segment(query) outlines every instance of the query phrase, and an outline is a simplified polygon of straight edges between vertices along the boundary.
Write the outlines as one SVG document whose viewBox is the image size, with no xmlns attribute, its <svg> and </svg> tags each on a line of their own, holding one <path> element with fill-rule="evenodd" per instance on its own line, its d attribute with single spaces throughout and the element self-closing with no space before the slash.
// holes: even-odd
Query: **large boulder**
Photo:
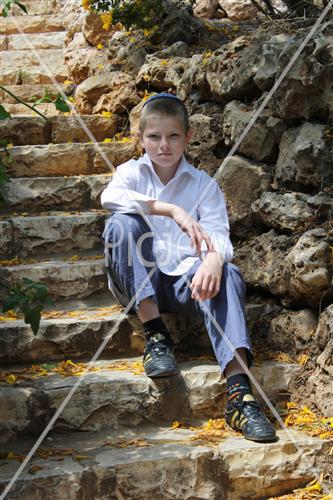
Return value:
<svg viewBox="0 0 333 500">
<path fill-rule="evenodd" d="M 69 43 L 64 52 L 65 62 L 68 68 L 69 74 L 72 80 L 77 84 L 79 84 L 93 75 L 108 71 L 111 65 L 106 51 L 96 49 L 98 48 L 92 46 L 87 42 L 82 33 L 75 33 L 72 41 Z"/>
<path fill-rule="evenodd" d="M 288 254 L 285 260 L 286 267 L 289 268 L 290 277 L 289 282 L 289 292 L 294 299 L 307 302 L 311 306 L 320 303 L 322 298 L 332 284 L 332 267 L 331 254 L 328 233 L 323 229 L 318 228 L 305 232 L 298 240 L 296 244 Z"/>
<path fill-rule="evenodd" d="M 254 4 L 251 0 L 218 0 L 218 4 L 227 15 L 228 19 L 235 21 L 242 21 L 254 18 L 258 15 L 258 11 Z"/>
<path fill-rule="evenodd" d="M 110 29 L 103 29 L 103 22 L 99 14 L 93 12 L 89 12 L 86 16 L 83 23 L 82 31 L 85 38 L 91 45 L 96 47 L 99 44 L 106 44 L 113 35 L 115 31 L 114 27 L 110 26 Z"/>
<path fill-rule="evenodd" d="M 280 145 L 280 151 L 276 166 L 275 181 L 277 186 L 286 186 L 291 189 L 313 188 L 317 192 L 326 187 L 330 187 L 333 182 L 333 167 L 331 153 L 325 136 L 326 128 L 324 125 L 309 123 L 308 122 L 298 127 L 289 129 L 283 133 Z"/>
<path fill-rule="evenodd" d="M 327 290 L 331 287 L 332 277 L 332 271 L 331 258 L 328 235 L 324 229 L 316 229 L 305 232 L 294 245 L 293 236 L 279 235 L 273 230 L 252 239 L 235 251 L 235 260 L 242 270 L 247 283 L 253 287 L 266 290 L 279 297 L 282 303 L 286 305 L 307 305 L 314 306 L 320 303 Z"/>
<path fill-rule="evenodd" d="M 228 102 L 234 100 L 248 100 L 259 96 L 261 92 L 254 81 L 254 77 L 257 73 L 261 58 L 261 44 L 254 42 L 250 44 L 250 40 L 242 35 L 236 39 L 215 52 L 213 56 L 208 59 L 207 66 L 207 72 L 206 77 L 213 99 L 219 102 Z"/>
<path fill-rule="evenodd" d="M 196 0 L 194 6 L 194 12 L 197 16 L 205 18 L 212 18 L 216 17 L 217 12 L 219 8 L 219 4 L 218 0 Z"/>
<path fill-rule="evenodd" d="M 103 95 L 111 93 L 111 92 L 122 88 L 123 86 L 131 83 L 131 77 L 127 74 L 117 71 L 112 72 L 90 77 L 81 83 L 77 88 L 75 96 L 77 109 L 82 114 L 91 114 L 98 101 Z"/>
<path fill-rule="evenodd" d="M 305 309 L 298 311 L 288 311 L 272 319 L 268 332 L 267 339 L 270 345 L 277 349 L 284 351 L 294 350 L 301 351 L 308 346 L 311 339 L 314 334 L 318 324 L 318 320 L 312 309 Z"/>
<path fill-rule="evenodd" d="M 146 87 L 147 83 L 148 83 L 154 88 L 160 91 L 168 91 L 172 90 L 174 91 L 179 87 L 181 78 L 188 64 L 188 60 L 181 57 L 175 57 L 169 58 L 168 55 L 161 54 L 161 57 L 157 57 L 154 55 L 146 57 L 146 62 L 142 67 L 136 79 L 136 85 L 139 87 Z"/>
<path fill-rule="evenodd" d="M 216 176 L 217 180 L 225 194 L 228 208 L 228 212 L 230 223 L 232 233 L 238 236 L 244 236 L 251 227 L 250 225 L 252 221 L 251 208 L 252 203 L 260 197 L 261 193 L 269 189 L 272 179 L 268 168 L 264 165 L 258 165 L 243 158 L 238 156 L 234 156 L 227 159 L 221 166 Z"/>
<path fill-rule="evenodd" d="M 286 126 L 283 120 L 273 116 L 269 113 L 264 112 L 256 120 L 240 143 L 238 148 L 238 152 L 257 161 L 273 161 L 277 158 L 278 150 L 278 145 Z M 232 101 L 225 106 L 223 114 L 223 130 L 224 140 L 226 145 L 231 145 L 235 144 L 246 127 L 247 127 L 255 113 L 255 107 L 246 105 L 238 101 Z"/>
<path fill-rule="evenodd" d="M 310 196 L 302 193 L 297 193 L 293 192 L 289 193 L 264 192 L 257 201 L 253 204 L 251 208 L 257 220 L 263 223 L 267 226 L 281 231 L 292 232 L 305 229 L 316 220 L 316 211 L 309 206 Z"/>
<path fill-rule="evenodd" d="M 274 113 L 282 118 L 303 118 L 307 119 L 314 118 L 326 119 L 333 114 L 333 102 L 331 89 L 333 53 L 332 47 L 333 33 L 333 23 L 332 19 L 320 26 L 314 38 L 305 46 L 273 95 L 271 103 Z M 273 36 L 263 47 L 263 57 L 254 80 L 259 87 L 264 90 L 271 88 L 276 78 L 282 74 L 304 39 L 304 32 L 300 31 L 293 36 L 287 35 Z"/>
</svg>

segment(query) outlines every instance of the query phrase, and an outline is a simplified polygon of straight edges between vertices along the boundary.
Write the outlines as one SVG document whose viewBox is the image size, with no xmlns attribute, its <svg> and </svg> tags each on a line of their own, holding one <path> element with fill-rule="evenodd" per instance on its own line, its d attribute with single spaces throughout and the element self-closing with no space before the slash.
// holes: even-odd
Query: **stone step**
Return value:
<svg viewBox="0 0 333 500">
<path fill-rule="evenodd" d="M 61 31 L 65 31 L 76 15 L 71 13 L 60 13 L 62 14 L 44 15 L 26 15 L 2 18 L 0 25 L 0 34 L 7 35 L 21 33 L 43 33 Z"/>
<path fill-rule="evenodd" d="M 87 144 L 69 143 L 71 144 L 57 144 L 22 146 L 16 146 L 11 149 L 12 160 L 8 172 L 11 177 L 30 177 L 41 176 L 45 177 L 85 175 L 112 172 L 113 168 L 133 157 L 135 150 L 135 146 L 133 143 L 117 142 L 109 143 Z M 105 154 L 111 164 L 111 168 L 100 154 L 100 151 Z"/>
<path fill-rule="evenodd" d="M 319 457 L 328 451 L 329 443 L 294 430 L 278 431 L 278 441 L 274 443 L 255 443 L 234 435 L 227 435 L 214 446 L 199 438 L 198 431 L 187 429 L 172 429 L 166 426 L 145 426 L 138 429 L 67 434 L 65 439 L 63 433 L 53 433 L 43 442 L 39 457 L 37 452 L 28 466 L 18 478 L 5 499 L 12 500 L 60 500 L 64 498 L 71 500 L 81 499 L 172 500 L 236 500 L 269 498 L 292 492 L 293 488 L 301 488 L 320 475 Z M 2 491 L 16 472 L 20 464 L 16 459 L 1 459 L 0 487 Z M 5 450 L 25 456 L 35 443 L 31 439 L 14 443 Z"/>
<path fill-rule="evenodd" d="M 36 49 L 34 50 L 47 49 L 63 49 L 65 40 L 66 39 L 67 31 L 57 32 L 24 34 L 2 35 L 0 41 L 1 46 L 1 50 L 13 51 L 15 50 L 26 51 Z"/>
<path fill-rule="evenodd" d="M 68 71 L 64 62 L 63 49 L 47 49 L 33 50 L 29 50 L 18 50 L 4 51 L 1 53 L 2 63 L 0 82 L 3 85 L 30 84 L 40 84 L 51 83 L 51 77 L 58 82 L 63 82 L 68 79 Z"/>
<path fill-rule="evenodd" d="M 133 427 L 148 422 L 161 422 L 191 418 L 222 418 L 225 405 L 226 381 L 217 362 L 191 360 L 179 363 L 180 374 L 172 377 L 157 379 L 149 379 L 143 372 L 142 357 L 97 361 L 95 365 L 98 371 L 87 373 L 70 401 L 63 411 L 60 419 L 54 426 L 54 430 L 97 430 L 125 425 Z M 6 367 L 6 374 L 17 377 L 17 381 L 13 384 L 1 382 L 0 402 L 2 410 L 0 416 L 0 435 L 10 438 L 20 433 L 41 433 L 49 420 L 73 386 L 78 380 L 78 376 L 65 376 L 55 373 L 38 377 L 33 380 L 19 380 L 20 367 Z M 252 373 L 273 404 L 280 401 L 287 391 L 290 380 L 300 366 L 268 361 L 252 368 Z"/>
<path fill-rule="evenodd" d="M 105 225 L 105 221 L 107 214 L 105 211 L 96 211 L 90 212 L 51 212 L 46 215 L 24 216 L 16 216 L 0 220 L 0 233 L 2 236 L 0 240 L 0 254 L 4 257 L 11 258 L 15 256 L 20 257 L 39 256 L 57 254 L 98 249 L 102 252 L 101 236 Z"/>
<path fill-rule="evenodd" d="M 47 94 L 54 98 L 57 96 L 60 89 L 66 92 L 70 91 L 73 85 L 67 84 L 63 84 L 59 83 L 56 85 L 51 84 L 17 85 L 6 85 L 6 89 L 7 89 L 12 93 L 26 102 L 30 103 L 34 103 L 38 99 L 43 98 L 47 91 Z M 7 109 L 7 104 L 17 104 L 17 101 L 7 93 L 0 89 L 0 95 L 1 101 Z"/>
<path fill-rule="evenodd" d="M 4 107 L 14 118 L 25 119 L 25 118 L 38 116 L 35 111 L 30 109 L 23 104 L 18 103 L 14 104 L 8 104 L 6 103 Z M 57 109 L 53 103 L 44 103 L 37 106 L 38 111 L 42 113 L 46 117 L 51 117 L 59 115 L 62 113 Z M 6 138 L 10 138 L 9 134 L 6 134 Z M 27 130 L 24 135 L 27 136 Z M 4 120 L 8 123 L 9 120 Z M 33 140 L 31 144 L 34 144 Z M 43 118 L 40 119 L 45 121 Z"/>
<path fill-rule="evenodd" d="M 84 208 L 101 208 L 100 201 L 100 196 L 102 191 L 112 179 L 112 173 L 107 174 L 71 176 L 61 177 L 34 177 L 12 178 L 3 192 L 6 199 L 6 212 L 15 210 L 10 214 L 15 216 L 17 211 L 31 214 L 40 211 L 48 211 L 51 206 L 55 210 L 76 210 Z M 0 213 L 4 214 L 5 210 L 4 207 Z"/>
<path fill-rule="evenodd" d="M 2 267 L 3 279 L 11 286 L 22 282 L 23 277 L 29 278 L 34 281 L 44 283 L 48 288 L 50 297 L 54 299 L 86 298 L 95 293 L 104 292 L 107 288 L 104 262 L 104 258 L 100 255 L 88 255 L 85 257 L 81 255 L 79 260 L 72 260 L 67 256 L 66 258 L 59 256 L 58 260 L 51 260 L 35 262 L 28 264 L 10 265 Z"/>
<path fill-rule="evenodd" d="M 143 352 L 143 339 L 134 332 L 125 315 L 120 313 L 123 308 L 119 304 L 115 304 L 112 296 L 107 290 L 106 293 L 96 295 L 88 299 L 60 301 L 54 306 L 43 311 L 38 336 L 34 335 L 30 326 L 24 323 L 23 319 L 10 319 L 6 316 L 0 316 L 0 360 L 2 365 L 6 364 L 34 362 L 59 361 L 66 359 L 82 359 L 86 357 L 90 357 L 95 353 L 110 330 L 116 326 L 116 330 L 103 351 L 103 357 L 108 358 L 112 355 L 137 355 Z"/>
<path fill-rule="evenodd" d="M 27 9 L 29 16 L 34 15 L 49 15 L 57 12 L 58 8 L 56 0 L 38 0 L 40 1 L 32 0 L 24 0 L 24 4 Z M 18 16 L 22 16 L 22 10 L 18 7 L 14 5 L 11 10 L 11 15 Z"/>
<path fill-rule="evenodd" d="M 108 117 L 104 117 L 100 115 L 58 116 L 52 116 L 47 120 L 37 115 L 31 110 L 23 105 L 6 104 L 5 107 L 10 113 L 15 108 L 20 108 L 22 114 L 30 114 L 33 116 L 22 116 L 0 121 L 0 139 L 8 138 L 12 144 L 16 146 L 27 145 L 40 145 L 52 143 L 56 144 L 72 142 L 79 143 L 87 143 L 90 139 L 83 126 L 87 127 L 94 137 L 96 141 L 101 142 L 105 139 L 114 137 L 120 127 L 119 118 L 115 115 Z M 45 104 L 36 106 L 38 110 L 48 115 L 52 114 L 59 113 L 53 104 Z"/>
</svg>

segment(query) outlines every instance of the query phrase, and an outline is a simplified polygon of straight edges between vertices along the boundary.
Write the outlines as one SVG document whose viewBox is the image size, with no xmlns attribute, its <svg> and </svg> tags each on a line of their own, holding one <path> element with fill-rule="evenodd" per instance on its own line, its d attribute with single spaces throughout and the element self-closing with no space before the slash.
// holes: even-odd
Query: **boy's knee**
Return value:
<svg viewBox="0 0 333 500">
<path fill-rule="evenodd" d="M 111 217 L 108 222 L 108 233 L 112 241 L 118 241 L 127 240 L 129 235 L 132 234 L 135 236 L 140 236 L 141 234 L 150 230 L 148 226 L 142 217 L 136 214 L 115 213 Z"/>
</svg>

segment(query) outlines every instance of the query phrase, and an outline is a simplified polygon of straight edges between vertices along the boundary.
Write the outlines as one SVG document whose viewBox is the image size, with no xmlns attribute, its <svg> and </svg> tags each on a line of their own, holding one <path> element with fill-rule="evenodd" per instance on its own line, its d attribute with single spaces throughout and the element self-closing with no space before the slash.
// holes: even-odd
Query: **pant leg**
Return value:
<svg viewBox="0 0 333 500">
<path fill-rule="evenodd" d="M 159 271 L 154 260 L 152 246 L 153 240 L 153 236 L 149 227 L 140 215 L 134 214 L 115 213 L 108 220 L 103 235 L 105 243 L 105 248 L 107 263 L 107 268 L 110 290 L 123 305 L 127 306 L 134 296 L 136 295 L 135 301 L 132 309 L 137 310 L 140 301 L 151 296 L 156 303 L 156 291 Z"/>
<path fill-rule="evenodd" d="M 202 302 L 196 301 L 191 298 L 191 291 L 188 286 L 201 262 L 199 259 L 186 274 L 173 282 L 173 287 L 169 287 L 169 293 L 166 289 L 164 302 L 161 306 L 161 310 L 165 307 L 174 312 L 182 312 L 185 314 L 190 314 L 197 311 L 202 315 L 218 362 L 223 372 L 229 362 L 233 359 L 236 349 L 243 348 L 247 348 L 248 361 L 248 365 L 251 366 L 253 356 L 246 323 L 245 314 L 245 284 L 238 267 L 233 264 L 229 263 L 224 264 L 223 269 L 220 291 L 214 298 L 206 300 Z"/>
</svg>

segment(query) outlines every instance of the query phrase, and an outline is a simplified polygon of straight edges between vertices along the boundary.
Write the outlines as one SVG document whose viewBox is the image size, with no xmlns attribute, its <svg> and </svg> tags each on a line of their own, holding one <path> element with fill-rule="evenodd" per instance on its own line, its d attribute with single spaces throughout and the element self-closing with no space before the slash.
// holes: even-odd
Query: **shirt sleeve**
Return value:
<svg viewBox="0 0 333 500">
<path fill-rule="evenodd" d="M 209 176 L 203 173 L 203 177 L 199 192 L 198 217 L 198 221 L 203 228 L 211 238 L 214 248 L 221 256 L 224 262 L 231 262 L 233 255 L 233 247 L 230 240 L 230 229 L 226 206 L 223 194 L 216 181 Z M 203 253 L 206 248 L 203 248 Z"/>
<path fill-rule="evenodd" d="M 130 213 L 149 214 L 149 208 L 146 202 L 153 199 L 152 198 L 142 193 L 136 192 L 137 181 L 135 167 L 128 162 L 128 163 L 118 166 L 116 172 L 114 173 L 111 181 L 101 195 L 101 201 L 102 207 L 117 213 Z"/>
</svg>

